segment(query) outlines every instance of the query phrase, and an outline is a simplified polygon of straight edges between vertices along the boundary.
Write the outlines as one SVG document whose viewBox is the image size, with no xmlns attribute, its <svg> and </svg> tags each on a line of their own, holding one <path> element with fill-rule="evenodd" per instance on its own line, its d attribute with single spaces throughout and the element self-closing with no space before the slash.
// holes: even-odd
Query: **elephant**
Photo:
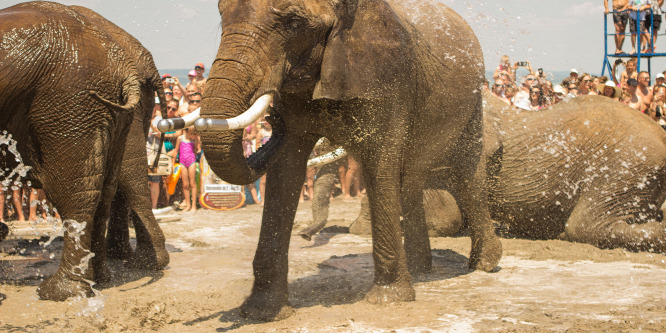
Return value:
<svg viewBox="0 0 666 333">
<path fill-rule="evenodd" d="M 44 188 L 48 199 L 58 210 L 63 220 L 65 231 L 63 254 L 57 272 L 45 280 L 38 288 L 39 298 L 60 301 L 73 296 L 93 296 L 92 283 L 107 281 L 110 277 L 106 261 L 105 236 L 110 204 L 116 191 L 126 141 L 135 112 L 141 105 L 142 86 L 135 63 L 107 32 L 96 27 L 90 20 L 73 9 L 53 2 L 27 2 L 0 10 L 0 60 L 0 131 L 5 131 L 12 135 L 24 164 L 31 167 L 26 177 L 35 188 Z M 4 165 L 12 161 L 0 161 Z"/>
<path fill-rule="evenodd" d="M 109 34 L 135 64 L 141 85 L 140 108 L 135 110 L 133 120 L 129 129 L 127 142 L 121 164 L 117 191 L 111 205 L 111 213 L 107 235 L 107 258 L 128 260 L 131 267 L 147 269 L 161 269 L 169 263 L 169 256 L 165 246 L 165 238 L 153 214 L 150 199 L 150 190 L 147 183 L 146 152 L 145 145 L 153 112 L 155 92 L 160 100 L 163 119 L 167 117 L 164 92 L 159 73 L 154 63 L 151 53 L 134 37 L 96 12 L 87 8 L 78 6 L 68 6 L 87 18 L 99 29 Z M 130 213 L 136 234 L 137 242 L 136 250 L 132 250 L 129 241 L 129 225 Z"/>
<path fill-rule="evenodd" d="M 288 301 L 288 250 L 299 193 L 303 183 L 308 157 L 318 139 L 325 136 L 334 144 L 342 146 L 361 164 L 372 213 L 374 283 L 364 299 L 372 303 L 412 301 L 415 297 L 410 274 L 430 270 L 432 263 L 431 250 L 424 217 L 421 189 L 429 170 L 437 166 L 450 172 L 449 183 L 465 217 L 470 221 L 472 246 L 469 262 L 471 268 L 492 272 L 501 257 L 501 242 L 494 232 L 486 203 L 485 164 L 482 160 L 482 108 L 481 89 L 484 72 L 483 56 L 477 38 L 464 20 L 447 6 L 434 1 L 408 2 L 405 7 L 393 0 L 323 0 L 303 1 L 281 0 L 220 0 L 218 5 L 222 20 L 222 35 L 219 50 L 209 74 L 198 119 L 194 124 L 201 132 L 201 139 L 207 160 L 215 174 L 231 184 L 248 184 L 267 173 L 266 196 L 258 245 L 253 263 L 254 281 L 251 294 L 240 307 L 241 316 L 263 320 L 279 320 L 293 313 Z M 243 128 L 257 119 L 270 108 L 267 120 L 273 127 L 273 137 L 260 151 L 245 159 L 241 145 Z M 401 217 L 405 226 L 404 234 L 400 227 Z"/>
<path fill-rule="evenodd" d="M 491 217 L 504 226 L 508 235 L 536 239 L 559 239 L 590 244 L 602 248 L 623 248 L 634 251 L 666 252 L 666 229 L 660 209 L 666 198 L 666 132 L 648 117 L 616 101 L 600 96 L 580 96 L 539 112 L 526 112 L 510 107 L 494 95 L 486 92 L 484 96 L 485 129 L 484 152 L 487 162 L 487 179 Z M 441 236 L 450 236 L 459 231 L 462 221 L 454 216 L 457 210 L 455 202 L 435 202 L 425 203 L 426 212 L 451 228 Z M 359 217 L 349 229 L 354 233 L 368 233 L 370 221 L 368 217 L 369 205 L 364 204 Z M 437 186 L 441 181 L 432 178 L 428 183 Z"/>
</svg>

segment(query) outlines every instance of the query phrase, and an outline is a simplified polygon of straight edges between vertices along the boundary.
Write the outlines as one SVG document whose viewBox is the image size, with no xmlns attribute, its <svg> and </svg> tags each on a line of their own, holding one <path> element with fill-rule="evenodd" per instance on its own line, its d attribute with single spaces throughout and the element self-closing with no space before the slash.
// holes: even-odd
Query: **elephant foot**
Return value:
<svg viewBox="0 0 666 333">
<path fill-rule="evenodd" d="M 469 268 L 475 270 L 482 270 L 486 272 L 494 272 L 498 270 L 497 267 L 502 255 L 502 245 L 500 239 L 497 237 L 492 237 L 491 239 L 486 241 L 473 243 L 469 261 Z"/>
<path fill-rule="evenodd" d="M 415 293 L 414 289 L 409 282 L 400 282 L 388 285 L 374 285 L 370 291 L 365 295 L 365 301 L 374 304 L 381 304 L 402 302 L 415 301 Z"/>
<path fill-rule="evenodd" d="M 311 241 L 312 235 L 311 235 L 304 230 L 298 233 L 299 237 L 300 236 L 304 239 L 308 241 Z"/>
<path fill-rule="evenodd" d="M 79 296 L 84 297 L 93 297 L 95 294 L 90 284 L 84 281 L 73 280 L 58 271 L 57 273 L 50 277 L 41 284 L 37 290 L 38 294 L 41 300 L 64 301 L 71 297 L 75 297 Z"/>
<path fill-rule="evenodd" d="M 9 232 L 9 227 L 4 223 L 0 222 L 0 241 L 2 241 L 8 236 Z"/>
<path fill-rule="evenodd" d="M 149 247 L 147 246 L 138 246 L 128 261 L 127 265 L 129 268 L 136 269 L 159 270 L 167 266 L 170 260 L 168 252 L 164 246 Z"/>
<path fill-rule="evenodd" d="M 240 306 L 240 316 L 248 319 L 268 322 L 269 321 L 278 321 L 289 317 L 294 314 L 294 310 L 290 305 L 286 297 L 282 300 L 278 301 L 272 294 L 267 292 L 258 293 L 254 293 Z"/>
<path fill-rule="evenodd" d="M 94 282 L 98 284 L 104 284 L 109 283 L 112 279 L 112 275 L 106 264 L 105 264 L 101 267 L 94 270 Z"/>
</svg>

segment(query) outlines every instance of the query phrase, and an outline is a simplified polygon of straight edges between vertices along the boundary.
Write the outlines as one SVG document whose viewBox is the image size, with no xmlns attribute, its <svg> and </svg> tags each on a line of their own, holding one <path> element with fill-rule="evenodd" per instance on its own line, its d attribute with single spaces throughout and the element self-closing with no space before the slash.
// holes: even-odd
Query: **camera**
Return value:
<svg viewBox="0 0 666 333">
<path fill-rule="evenodd" d="M 616 59 L 615 64 L 619 64 L 623 63 L 623 60 L 621 59 Z"/>
<path fill-rule="evenodd" d="M 543 76 L 543 69 L 542 68 L 538 68 L 538 72 L 540 76 Z"/>
<path fill-rule="evenodd" d="M 521 61 L 517 63 L 517 65 L 523 67 L 527 66 L 527 62 L 525 61 Z"/>
<path fill-rule="evenodd" d="M 173 83 L 175 82 L 174 78 L 167 78 L 166 81 L 168 83 Z"/>
</svg>

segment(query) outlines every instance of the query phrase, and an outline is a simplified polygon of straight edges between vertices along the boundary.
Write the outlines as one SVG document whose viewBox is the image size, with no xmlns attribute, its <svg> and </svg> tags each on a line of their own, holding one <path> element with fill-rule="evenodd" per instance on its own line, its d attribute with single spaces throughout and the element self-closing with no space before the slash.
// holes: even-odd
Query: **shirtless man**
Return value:
<svg viewBox="0 0 666 333">
<path fill-rule="evenodd" d="M 637 95 L 637 91 L 638 81 L 635 79 L 631 78 L 627 80 L 627 92 L 629 96 L 629 100 L 627 103 L 628 106 L 638 111 L 642 111 L 641 108 L 643 106 L 642 99 Z"/>
<path fill-rule="evenodd" d="M 636 91 L 636 95 L 641 101 L 641 105 L 639 111 L 647 113 L 648 107 L 652 104 L 654 97 L 652 89 L 649 85 L 650 79 L 649 73 L 645 71 L 641 71 L 638 75 L 638 85 Z"/>
<path fill-rule="evenodd" d="M 615 27 L 615 36 L 614 36 L 616 47 L 615 54 L 623 54 L 622 47 L 623 43 L 624 43 L 626 27 L 628 20 L 629 16 L 629 12 L 622 12 L 620 13 L 613 13 L 613 19 Z M 613 11 L 617 12 L 626 10 L 629 5 L 629 0 L 612 0 Z M 605 15 L 609 13 L 608 0 L 604 0 Z"/>
<path fill-rule="evenodd" d="M 619 82 L 615 82 L 617 85 L 622 86 L 626 83 L 629 78 L 636 79 L 638 78 L 638 73 L 636 72 L 637 68 L 637 62 L 636 58 L 632 58 L 627 61 L 625 65 L 626 69 L 621 74 Z M 616 77 L 616 68 L 619 63 L 615 63 L 612 70 L 612 77 L 614 81 Z M 625 62 L 620 62 L 623 63 Z"/>
</svg>

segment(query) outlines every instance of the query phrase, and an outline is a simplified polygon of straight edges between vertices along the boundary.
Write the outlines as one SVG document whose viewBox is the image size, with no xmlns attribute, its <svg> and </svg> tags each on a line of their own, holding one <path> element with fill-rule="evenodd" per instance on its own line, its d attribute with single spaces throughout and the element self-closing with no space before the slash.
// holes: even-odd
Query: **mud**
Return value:
<svg viewBox="0 0 666 333">
<path fill-rule="evenodd" d="M 90 299 L 74 299 L 60 303 L 38 300 L 36 289 L 42 278 L 56 271 L 62 242 L 49 225 L 9 223 L 13 233 L 0 246 L 0 332 L 94 332 L 102 330 L 112 332 L 136 332 L 156 330 L 168 332 L 392 332 L 600 332 L 666 331 L 666 256 L 652 253 L 633 253 L 620 249 L 604 250 L 588 245 L 554 240 L 542 241 L 503 239 L 504 253 L 499 273 L 472 272 L 465 268 L 470 245 L 469 238 L 432 238 L 434 265 L 432 272 L 413 277 L 417 297 L 415 302 L 378 306 L 361 300 L 372 284 L 371 238 L 344 233 L 358 213 L 361 201 L 336 199 L 332 202 L 330 226 L 309 243 L 294 233 L 311 220 L 309 201 L 300 205 L 290 247 L 290 300 L 296 314 L 284 321 L 266 323 L 246 320 L 238 316 L 238 307 L 250 292 L 252 284 L 252 261 L 258 237 L 262 209 L 255 205 L 228 212 L 199 211 L 195 213 L 177 213 L 179 221 L 161 223 L 166 235 L 171 261 L 167 269 L 157 272 L 124 269 L 121 262 L 112 262 L 114 282 L 100 287 L 102 296 Z"/>
</svg>

